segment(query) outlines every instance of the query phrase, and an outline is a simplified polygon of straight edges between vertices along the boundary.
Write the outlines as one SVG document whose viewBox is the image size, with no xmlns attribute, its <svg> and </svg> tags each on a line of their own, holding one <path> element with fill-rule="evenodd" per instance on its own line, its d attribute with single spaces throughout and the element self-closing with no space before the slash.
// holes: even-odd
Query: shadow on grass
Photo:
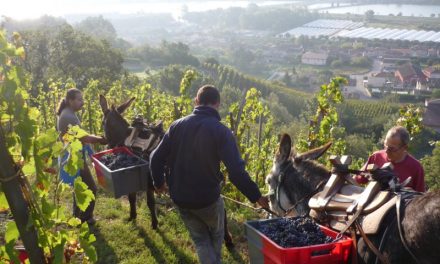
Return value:
<svg viewBox="0 0 440 264">
<path fill-rule="evenodd" d="M 179 260 L 179 263 L 193 263 L 192 259 L 187 255 L 186 256 L 185 252 L 180 249 L 171 241 L 166 237 L 162 230 L 157 230 L 156 232 L 162 237 L 164 244 L 170 248 L 176 255 Z"/>
<path fill-rule="evenodd" d="M 242 234 L 239 234 L 238 230 L 239 228 L 238 227 L 243 225 L 243 223 L 238 222 L 234 219 L 230 218 L 227 219 L 228 223 L 229 230 L 232 234 L 232 239 L 235 245 L 234 249 L 227 250 L 232 259 L 237 263 L 246 263 L 246 262 L 241 255 L 239 249 L 241 249 L 242 240 L 243 240 Z M 246 245 L 245 250 L 247 250 L 247 246 Z"/>
<path fill-rule="evenodd" d="M 94 226 L 90 226 L 90 232 L 94 234 L 96 238 L 96 242 L 94 244 L 95 248 L 96 248 L 98 260 L 97 264 L 116 264 L 120 262 L 113 248 L 107 242 L 98 227 Z"/>
<path fill-rule="evenodd" d="M 156 263 L 167 263 L 167 261 L 163 256 L 161 251 L 160 250 L 144 229 L 140 226 L 137 225 L 135 226 L 138 231 L 139 237 L 143 238 L 145 246 L 151 251 L 153 257 L 156 261 Z"/>
</svg>

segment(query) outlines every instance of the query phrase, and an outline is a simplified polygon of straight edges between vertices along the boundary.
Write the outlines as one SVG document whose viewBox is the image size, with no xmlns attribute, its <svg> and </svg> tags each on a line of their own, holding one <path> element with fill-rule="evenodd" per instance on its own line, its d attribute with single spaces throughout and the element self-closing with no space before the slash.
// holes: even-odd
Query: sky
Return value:
<svg viewBox="0 0 440 264">
<path fill-rule="evenodd" d="M 184 5 L 186 6 L 188 11 L 204 11 L 221 7 L 224 8 L 232 6 L 241 7 L 246 7 L 252 1 L 240 0 L 230 1 L 226 0 L 220 1 L 195 1 L 169 0 L 165 1 L 161 0 L 8 0 L 2 0 L 0 7 L 0 16 L 7 16 L 16 19 L 28 19 L 41 17 L 43 15 L 49 15 L 59 17 L 70 15 L 85 14 L 89 15 L 108 14 L 126 14 L 149 13 L 169 13 L 176 15 L 181 12 Z M 293 1 L 271 1 L 270 2 L 258 1 L 258 5 L 267 5 L 280 4 Z"/>
<path fill-rule="evenodd" d="M 7 16 L 16 19 L 22 19 L 37 18 L 46 15 L 56 16 L 56 17 L 75 14 L 105 14 L 114 13 L 125 14 L 148 13 L 170 13 L 174 14 L 180 11 L 184 5 L 183 1 L 137 0 L 15 0 L 9 1 L 3 0 L 0 9 L 0 16 Z M 192 2 L 190 0 L 185 3 L 189 11 L 202 11 L 213 8 L 232 6 L 240 6 L 244 7 L 252 1 L 213 1 L 206 3 L 200 1 Z"/>
<path fill-rule="evenodd" d="M 145 3 L 138 3 L 141 1 L 125 0 L 64 0 L 14 0 L 12 1 L 2 1 L 0 12 L 0 15 L 20 19 L 37 18 L 43 15 L 62 16 L 72 14 L 90 14 L 121 13 L 125 13 L 148 12 L 148 8 Z"/>
</svg>

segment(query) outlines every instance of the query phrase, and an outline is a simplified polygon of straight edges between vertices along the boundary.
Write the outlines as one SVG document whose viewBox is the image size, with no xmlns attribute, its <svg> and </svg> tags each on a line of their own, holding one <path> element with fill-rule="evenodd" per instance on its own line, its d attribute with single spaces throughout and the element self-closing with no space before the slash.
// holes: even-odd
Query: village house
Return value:
<svg viewBox="0 0 440 264">
<path fill-rule="evenodd" d="M 308 51 L 303 54 L 301 58 L 301 62 L 304 64 L 314 65 L 318 65 L 322 66 L 327 64 L 328 56 L 328 54 L 324 52 L 314 52 Z"/>
<path fill-rule="evenodd" d="M 427 100 L 425 103 L 426 109 L 423 115 L 423 120 L 422 122 L 424 126 L 429 127 L 440 133 L 440 99 L 437 99 L 429 101 Z"/>
<path fill-rule="evenodd" d="M 395 80 L 394 73 L 390 72 L 379 72 L 377 73 L 373 73 L 369 76 L 368 77 L 368 87 L 375 88 L 384 88 L 389 87 L 390 89 L 393 85 Z"/>
<path fill-rule="evenodd" d="M 357 80 L 355 79 L 349 78 L 348 81 L 347 85 L 342 85 L 341 90 L 344 97 L 344 98 L 355 99 L 359 99 L 360 97 L 359 93 L 352 91 L 356 91 Z"/>
<path fill-rule="evenodd" d="M 428 67 L 423 70 L 423 72 L 427 78 L 427 81 L 430 88 L 440 88 L 440 69 L 438 68 L 432 67 Z"/>
<path fill-rule="evenodd" d="M 411 90 L 409 89 L 414 89 L 418 88 L 418 90 L 422 90 L 426 88 L 427 80 L 427 78 L 419 67 L 411 63 L 406 63 L 397 68 L 396 72 L 395 73 L 395 77 L 398 84 L 404 89 Z"/>
</svg>

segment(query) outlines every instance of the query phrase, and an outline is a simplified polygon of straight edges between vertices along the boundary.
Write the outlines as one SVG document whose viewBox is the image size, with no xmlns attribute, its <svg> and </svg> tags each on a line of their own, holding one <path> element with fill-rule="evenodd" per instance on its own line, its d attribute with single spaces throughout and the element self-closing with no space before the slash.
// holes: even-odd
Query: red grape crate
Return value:
<svg viewBox="0 0 440 264">
<path fill-rule="evenodd" d="M 352 239 L 344 236 L 342 239 L 336 242 L 329 242 L 329 239 L 324 239 L 324 244 L 320 244 L 307 246 L 293 247 L 283 247 L 279 245 L 272 240 L 261 231 L 262 226 L 280 221 L 281 217 L 276 219 L 249 221 L 245 223 L 248 243 L 249 256 L 251 264 L 284 264 L 288 263 L 295 264 L 337 264 L 348 263 L 352 254 Z M 324 235 L 333 239 L 339 234 L 323 226 L 317 225 Z M 279 230 L 282 235 L 286 235 L 287 230 Z M 301 241 L 295 241 L 299 244 L 304 243 Z"/>
<path fill-rule="evenodd" d="M 100 152 L 92 155 L 93 164 L 97 175 L 99 185 L 103 187 L 107 191 L 113 194 L 115 198 L 117 198 L 134 192 L 147 190 L 149 173 L 148 162 L 136 156 L 126 147 L 118 147 L 112 149 Z M 111 158 L 117 159 L 119 155 L 124 157 L 116 161 L 115 164 L 108 164 L 113 170 L 106 166 L 104 163 L 106 156 L 111 156 Z"/>
</svg>

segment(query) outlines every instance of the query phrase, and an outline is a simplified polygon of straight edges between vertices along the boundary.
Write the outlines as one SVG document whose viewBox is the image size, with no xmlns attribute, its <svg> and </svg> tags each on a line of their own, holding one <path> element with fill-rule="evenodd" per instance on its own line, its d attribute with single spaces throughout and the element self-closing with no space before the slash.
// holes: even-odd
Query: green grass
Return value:
<svg viewBox="0 0 440 264">
<path fill-rule="evenodd" d="M 116 200 L 100 192 L 97 196 L 95 216 L 98 220 L 95 226 L 90 229 L 97 239 L 95 245 L 98 255 L 98 263 L 106 264 L 119 263 L 134 264 L 139 263 L 197 263 L 197 257 L 194 246 L 184 225 L 176 211 L 168 201 L 166 205 L 157 204 L 159 224 L 159 230 L 155 231 L 151 228 L 149 215 L 144 198 L 138 199 L 138 220 L 134 223 L 128 222 L 129 208 L 128 201 L 124 198 Z M 230 228 L 236 247 L 235 251 L 229 252 L 224 246 L 222 252 L 223 263 L 248 263 L 247 243 L 244 232 L 244 221 L 252 219 L 258 219 L 259 215 L 245 208 L 239 208 L 225 201 L 227 209 Z M 168 199 L 158 199 L 163 203 Z"/>
</svg>

